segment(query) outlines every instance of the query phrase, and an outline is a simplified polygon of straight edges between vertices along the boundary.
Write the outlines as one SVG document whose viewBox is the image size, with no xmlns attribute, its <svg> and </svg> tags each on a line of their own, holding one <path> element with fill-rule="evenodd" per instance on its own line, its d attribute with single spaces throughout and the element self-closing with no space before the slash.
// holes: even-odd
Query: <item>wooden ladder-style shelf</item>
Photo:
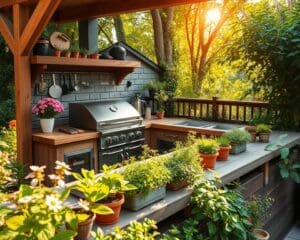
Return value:
<svg viewBox="0 0 300 240">
<path fill-rule="evenodd" d="M 134 71 L 134 69 L 140 67 L 141 63 L 137 61 L 117 60 L 94 59 L 84 58 L 72 58 L 49 56 L 31 56 L 32 76 L 32 81 L 34 81 L 41 73 L 46 72 L 112 72 L 115 76 L 115 84 L 119 85 L 126 76 Z"/>
</svg>

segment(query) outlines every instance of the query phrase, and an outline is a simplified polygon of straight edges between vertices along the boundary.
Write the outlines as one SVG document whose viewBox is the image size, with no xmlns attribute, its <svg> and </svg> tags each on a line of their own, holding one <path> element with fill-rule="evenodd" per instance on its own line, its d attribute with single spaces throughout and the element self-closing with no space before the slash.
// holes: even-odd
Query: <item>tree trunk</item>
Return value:
<svg viewBox="0 0 300 240">
<path fill-rule="evenodd" d="M 120 41 L 126 42 L 126 38 L 123 22 L 120 15 L 118 15 L 113 17 L 115 30 L 116 32 L 117 40 Z"/>
<path fill-rule="evenodd" d="M 173 56 L 172 31 L 172 24 L 174 16 L 174 7 L 169 7 L 171 8 L 164 9 L 160 14 L 162 22 L 163 35 L 164 39 L 164 43 L 165 61 L 166 63 L 169 67 L 173 65 Z"/>
<path fill-rule="evenodd" d="M 153 10 L 151 10 L 151 15 L 153 23 L 154 41 L 155 51 L 158 64 L 166 62 L 165 61 L 165 57 L 164 42 L 163 31 L 162 22 L 159 10 L 157 9 Z"/>
</svg>

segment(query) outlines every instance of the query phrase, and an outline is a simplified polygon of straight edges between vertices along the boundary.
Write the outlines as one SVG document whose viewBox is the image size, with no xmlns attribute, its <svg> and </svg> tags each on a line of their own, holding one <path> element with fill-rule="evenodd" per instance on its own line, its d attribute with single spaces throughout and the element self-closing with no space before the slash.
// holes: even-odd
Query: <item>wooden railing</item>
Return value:
<svg viewBox="0 0 300 240">
<path fill-rule="evenodd" d="M 252 119 L 258 116 L 276 114 L 270 110 L 269 104 L 265 102 L 251 101 L 243 101 L 221 100 L 216 97 L 211 98 L 213 99 L 206 99 L 184 98 L 175 98 L 174 101 L 175 106 L 174 113 L 175 117 L 181 117 L 196 118 L 215 121 L 229 122 L 242 123 L 248 123 Z"/>
</svg>

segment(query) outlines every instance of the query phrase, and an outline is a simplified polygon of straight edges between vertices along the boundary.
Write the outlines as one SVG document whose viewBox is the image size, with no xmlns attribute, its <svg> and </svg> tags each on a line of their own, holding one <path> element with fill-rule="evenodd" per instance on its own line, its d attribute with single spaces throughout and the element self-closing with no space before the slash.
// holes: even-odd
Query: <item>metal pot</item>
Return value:
<svg viewBox="0 0 300 240">
<path fill-rule="evenodd" d="M 124 60 L 126 56 L 126 49 L 123 47 L 119 45 L 114 45 L 114 47 L 113 45 L 109 51 L 109 53 L 114 59 L 119 60 Z"/>
<path fill-rule="evenodd" d="M 144 112 L 145 105 L 145 101 L 143 100 L 141 100 L 140 95 L 139 93 L 136 93 L 133 99 L 133 104 L 132 104 L 134 107 L 140 114 L 142 116 Z"/>
</svg>

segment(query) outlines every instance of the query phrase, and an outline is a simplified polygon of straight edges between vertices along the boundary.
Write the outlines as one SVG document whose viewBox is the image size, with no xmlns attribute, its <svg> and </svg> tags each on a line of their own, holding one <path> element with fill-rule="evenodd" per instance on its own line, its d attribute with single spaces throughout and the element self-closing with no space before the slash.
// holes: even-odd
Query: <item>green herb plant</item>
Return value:
<svg viewBox="0 0 300 240">
<path fill-rule="evenodd" d="M 199 153 L 206 154 L 213 154 L 217 153 L 219 149 L 219 145 L 217 141 L 213 139 L 204 139 L 204 138 L 196 141 L 196 143 Z"/>
<path fill-rule="evenodd" d="M 89 50 L 85 48 L 81 48 L 80 51 L 81 54 L 86 55 L 89 53 Z"/>
<path fill-rule="evenodd" d="M 165 84 L 164 83 L 159 81 L 160 80 L 152 80 L 145 84 L 143 88 L 146 90 L 159 91 L 164 89 L 165 88 Z"/>
<path fill-rule="evenodd" d="M 162 90 L 160 90 L 156 93 L 155 94 L 154 98 L 157 100 L 158 104 L 158 112 L 164 112 L 165 110 L 165 104 L 167 101 L 169 97 L 164 90 L 160 89 Z"/>
<path fill-rule="evenodd" d="M 231 143 L 236 144 L 241 144 L 245 143 L 250 140 L 251 136 L 250 135 L 246 130 L 240 129 L 232 129 L 224 134 L 225 137 L 229 139 Z"/>
<path fill-rule="evenodd" d="M 227 137 L 223 136 L 222 136 L 218 138 L 217 141 L 220 147 L 226 147 L 230 146 L 230 141 Z"/>
<path fill-rule="evenodd" d="M 271 133 L 272 131 L 269 125 L 265 124 L 258 124 L 256 130 L 258 133 Z"/>
</svg>

